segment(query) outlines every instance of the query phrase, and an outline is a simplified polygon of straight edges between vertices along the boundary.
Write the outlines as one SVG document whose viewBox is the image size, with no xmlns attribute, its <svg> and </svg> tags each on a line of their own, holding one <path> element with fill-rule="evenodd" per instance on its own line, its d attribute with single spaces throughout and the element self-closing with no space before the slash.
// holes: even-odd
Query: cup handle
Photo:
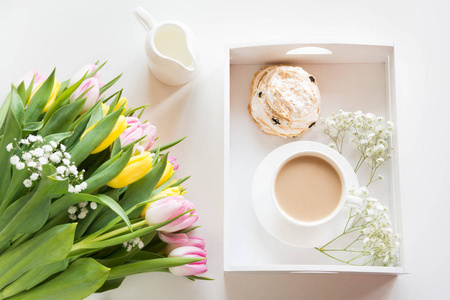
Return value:
<svg viewBox="0 0 450 300">
<path fill-rule="evenodd" d="M 345 203 L 345 205 L 356 208 L 361 207 L 363 203 L 362 204 L 362 200 L 358 197 L 353 196 L 349 195 L 347 195 Z"/>
<path fill-rule="evenodd" d="M 141 7 L 137 7 L 136 9 L 135 7 L 134 13 L 139 22 L 141 23 L 147 32 L 150 32 L 153 27 L 154 27 L 156 23 L 149 13 L 143 8 Z"/>
</svg>

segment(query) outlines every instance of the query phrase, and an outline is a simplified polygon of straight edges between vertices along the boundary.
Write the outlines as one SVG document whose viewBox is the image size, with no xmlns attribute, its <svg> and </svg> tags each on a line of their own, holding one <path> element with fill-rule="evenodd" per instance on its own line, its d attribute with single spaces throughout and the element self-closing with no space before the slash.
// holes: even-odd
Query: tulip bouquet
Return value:
<svg viewBox="0 0 450 300">
<path fill-rule="evenodd" d="M 121 90 L 108 96 L 107 92 L 121 76 L 105 84 L 100 81 L 100 69 L 104 66 L 97 63 L 85 66 L 69 80 L 60 83 L 53 72 L 46 78 L 35 71 L 30 71 L 18 84 L 13 85 L 0 110 L 0 299 L 82 299 L 95 292 L 102 292 L 119 287 L 126 276 L 146 272 L 169 272 L 192 280 L 208 278 L 196 276 L 206 271 L 206 253 L 203 239 L 194 235 L 195 223 L 198 218 L 194 205 L 182 196 L 187 192 L 181 185 L 187 178 L 174 179 L 178 166 L 176 159 L 163 152 L 183 140 L 153 148 L 157 135 L 156 128 L 147 121 L 143 122 L 139 119 L 145 107 L 127 108 L 128 103 Z"/>
</svg>

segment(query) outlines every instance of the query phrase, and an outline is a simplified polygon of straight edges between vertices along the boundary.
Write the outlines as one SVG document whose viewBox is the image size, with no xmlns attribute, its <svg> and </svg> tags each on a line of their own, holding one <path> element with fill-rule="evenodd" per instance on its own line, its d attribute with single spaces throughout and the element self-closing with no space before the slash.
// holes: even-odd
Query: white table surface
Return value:
<svg viewBox="0 0 450 300">
<path fill-rule="evenodd" d="M 5 0 L 0 3 L 0 98 L 6 97 L 11 81 L 19 78 L 32 67 L 48 74 L 55 65 L 59 78 L 69 78 L 78 68 L 91 61 L 108 60 L 104 78 L 112 78 L 116 73 L 123 72 L 124 76 L 116 86 L 123 88 L 132 105 L 149 104 L 147 115 L 156 126 L 163 142 L 187 135 L 188 139 L 171 152 L 179 158 L 181 175 L 193 175 L 186 185 L 189 189 L 188 198 L 195 203 L 200 216 L 198 233 L 206 239 L 208 254 L 208 276 L 216 279 L 211 282 L 193 282 L 167 274 L 145 274 L 129 277 L 119 289 L 92 297 L 88 299 L 378 299 L 450 299 L 450 262 L 447 251 L 450 246 L 450 202 L 448 191 L 450 162 L 448 146 L 448 114 L 450 107 L 448 96 L 450 57 L 448 4 L 444 1 L 355 0 L 277 1 L 216 1 L 137 1 L 19 1 Z M 223 95 L 224 45 L 231 43 L 297 40 L 338 40 L 359 42 L 394 41 L 396 50 L 399 143 L 404 155 L 400 162 L 404 233 L 405 261 L 409 275 L 400 276 L 297 274 L 223 274 L 223 226 L 222 222 L 223 190 Z M 200 72 L 195 81 L 181 88 L 170 88 L 158 82 L 148 73 L 143 48 L 145 33 L 132 14 L 133 9 L 140 5 L 147 9 L 157 21 L 175 19 L 183 21 L 195 31 L 199 39 L 199 58 Z"/>
</svg>

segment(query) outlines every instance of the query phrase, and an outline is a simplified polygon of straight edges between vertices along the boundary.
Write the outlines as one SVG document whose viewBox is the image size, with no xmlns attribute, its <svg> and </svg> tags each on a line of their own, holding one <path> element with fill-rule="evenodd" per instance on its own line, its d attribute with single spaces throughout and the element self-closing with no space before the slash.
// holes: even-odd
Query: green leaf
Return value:
<svg viewBox="0 0 450 300">
<path fill-rule="evenodd" d="M 41 129 L 43 126 L 43 122 L 41 121 L 39 122 L 30 122 L 26 123 L 23 129 L 24 132 L 30 132 L 30 133 Z"/>
<path fill-rule="evenodd" d="M 163 222 L 138 229 L 133 232 L 125 234 L 104 240 L 101 240 L 102 237 L 100 236 L 94 239 L 89 236 L 84 240 L 78 243 L 73 247 L 73 252 L 69 255 L 73 256 L 76 255 L 78 250 L 83 249 L 94 249 L 98 250 L 102 248 L 108 247 L 121 244 L 132 239 L 143 236 L 155 231 L 159 228 L 164 226 L 174 221 L 184 215 L 189 213 L 194 210 L 189 210 L 173 218 Z M 98 234 L 96 233 L 91 236 L 95 236 Z"/>
<path fill-rule="evenodd" d="M 116 266 L 121 265 L 133 258 L 136 254 L 140 252 L 142 250 L 137 247 L 132 248 L 131 251 L 127 251 L 127 249 L 123 247 L 119 248 L 118 250 L 107 257 L 102 259 L 97 259 L 98 262 L 105 266 L 110 268 Z M 144 244 L 144 246 L 148 244 L 153 238 L 156 234 L 156 232 L 152 232 L 142 237 L 141 238 L 141 239 Z"/>
<path fill-rule="evenodd" d="M 158 258 L 163 258 L 163 256 L 155 253 L 141 250 L 133 257 L 133 260 L 139 261 L 144 260 L 146 260 Z"/>
<path fill-rule="evenodd" d="M 1 299 L 13 296 L 23 291 L 28 290 L 39 284 L 49 278 L 49 277 L 66 269 L 69 263 L 69 259 L 66 259 L 45 265 L 32 269 L 24 274 L 19 278 L 5 288 L 0 294 L 0 299 Z"/>
<path fill-rule="evenodd" d="M 120 75 L 115 78 L 109 82 L 105 84 L 102 88 L 100 88 L 99 92 L 100 96 L 102 94 L 118 81 L 122 75 L 121 73 Z"/>
<path fill-rule="evenodd" d="M 122 146 L 121 148 L 121 142 L 120 138 L 118 139 L 116 139 L 112 145 L 111 154 L 111 158 L 118 154 L 121 150 Z"/>
<path fill-rule="evenodd" d="M 53 141 L 54 141 L 57 143 L 59 143 L 72 135 L 72 132 L 61 132 L 63 133 L 59 133 L 48 135 L 44 137 L 43 136 L 44 144 L 50 143 L 48 142 Z"/>
<path fill-rule="evenodd" d="M 43 128 L 39 132 L 40 135 L 45 136 L 51 134 L 63 132 L 67 131 L 69 127 L 72 123 L 78 116 L 82 109 L 85 103 L 86 98 L 82 99 L 74 102 L 64 106 L 60 107 L 50 118 Z"/>
<path fill-rule="evenodd" d="M 104 205 L 108 207 L 115 213 L 122 218 L 122 219 L 127 225 L 131 229 L 131 225 L 127 215 L 122 208 L 116 201 L 105 195 L 101 194 L 93 195 L 80 193 L 78 194 L 67 194 L 52 203 L 49 215 L 49 219 L 53 217 L 59 213 L 68 209 L 72 205 L 82 202 L 88 201 L 89 202 L 95 202 Z"/>
<path fill-rule="evenodd" d="M 169 186 L 171 187 L 175 187 L 180 185 L 191 177 L 192 176 L 188 176 L 186 177 L 185 177 L 181 179 L 180 179 L 174 183 Z"/>
<path fill-rule="evenodd" d="M 96 262 L 93 258 L 81 258 L 73 262 L 63 273 L 39 286 L 10 298 L 7 300 L 76 300 L 80 300 L 85 298 L 93 293 L 102 286 L 109 274 L 109 269 Z"/>
<path fill-rule="evenodd" d="M 11 100 L 10 107 L 21 127 L 23 127 L 25 122 L 25 116 L 24 107 L 21 99 L 15 88 L 13 88 L 11 92 L 12 99 Z"/>
<path fill-rule="evenodd" d="M 122 95 L 122 90 L 123 92 L 122 88 L 117 94 L 114 99 L 111 103 L 108 111 L 108 114 L 113 112 L 115 107 L 116 107 Z"/>
<path fill-rule="evenodd" d="M 13 199 L 17 199 L 25 194 L 28 189 L 23 185 L 23 181 L 29 176 L 29 171 L 25 169 L 19 170 L 14 168 L 12 173 L 12 177 L 5 194 L 0 205 L 0 220 L 2 219 L 2 214 L 8 206 L 9 206 Z M 1 223 L 1 220 L 0 222 L 0 228 L 2 228 Z"/>
<path fill-rule="evenodd" d="M 198 280 L 204 280 L 211 281 L 216 280 L 211 278 L 206 277 L 196 276 L 187 276 L 185 277 L 193 281 Z"/>
<path fill-rule="evenodd" d="M 101 293 L 110 290 L 118 288 L 122 283 L 124 281 L 125 277 L 121 278 L 120 278 L 112 280 L 106 280 L 105 283 L 94 293 Z"/>
<path fill-rule="evenodd" d="M 7 251 L 0 256 L 0 286 L 0 290 L 29 270 L 45 265 L 62 260 L 67 256 L 72 246 L 76 224 L 64 224 L 53 228 L 15 248 L 13 251 Z"/>
<path fill-rule="evenodd" d="M 196 262 L 203 260 L 203 258 L 174 257 L 169 257 L 167 258 L 160 258 L 137 262 L 127 264 L 118 266 L 111 268 L 108 278 L 108 280 L 116 279 L 135 274 L 143 273 L 148 272 L 159 271 L 163 269 L 179 266 Z"/>
<path fill-rule="evenodd" d="M 7 117 L 5 121 L 5 129 L 3 137 L 0 144 L 0 200 L 0 204 L 3 200 L 3 197 L 7 191 L 11 178 L 11 167 L 10 160 L 11 154 L 5 150 L 9 143 L 14 143 L 14 138 L 20 139 L 22 133 L 22 129 L 14 114 L 9 108 Z"/>
<path fill-rule="evenodd" d="M 110 181 L 116 177 L 125 167 L 129 161 L 131 157 L 133 149 L 131 147 L 127 152 L 118 154 L 113 158 L 106 162 L 101 166 L 86 180 L 87 186 L 86 193 L 90 193 L 96 190 L 105 185 Z"/>
<path fill-rule="evenodd" d="M 148 200 L 164 172 L 166 166 L 167 160 L 167 155 L 165 155 L 164 158 L 155 165 L 152 168 L 144 177 L 128 186 L 128 188 L 124 195 L 122 200 L 119 202 L 123 209 L 127 211 L 135 205 L 145 200 Z M 112 220 L 114 219 L 114 215 L 110 212 L 106 211 L 94 222 L 88 232 L 91 233 L 101 229 Z"/>
<path fill-rule="evenodd" d="M 91 154 L 93 150 L 103 142 L 108 136 L 111 132 L 115 125 L 122 111 L 118 109 L 117 111 L 101 119 L 93 129 L 91 130 L 79 141 L 74 146 L 70 151 L 72 161 L 77 165 L 78 165 Z"/>
<path fill-rule="evenodd" d="M 148 106 L 148 104 L 145 105 L 143 105 L 136 108 L 132 108 L 127 110 L 124 114 L 126 116 L 131 116 L 136 112 L 139 110 L 142 110 L 141 114 Z"/>
<path fill-rule="evenodd" d="M 98 206 L 96 210 L 90 211 L 84 219 L 78 221 L 78 224 L 75 235 L 75 240 L 77 240 L 81 239 L 88 228 L 93 221 L 94 221 L 104 208 L 104 206 Z"/>
<path fill-rule="evenodd" d="M 17 213 L 13 214 L 8 211 L 13 209 L 17 202 L 13 203 L 0 218 L 1 222 L 8 222 L 3 228 L 0 228 L 0 248 L 9 242 L 9 240 L 17 234 L 26 233 L 32 233 L 38 231 L 45 223 L 49 215 L 51 200 L 63 194 L 67 193 L 68 189 L 68 180 L 58 181 L 51 176 L 55 174 L 55 167 L 48 165 L 43 165 L 42 178 L 36 190 L 31 197 L 20 209 Z"/>
<path fill-rule="evenodd" d="M 64 83 L 61 84 L 60 91 L 64 91 L 55 99 L 55 101 L 53 104 L 46 113 L 45 117 L 44 118 L 44 123 L 47 123 L 55 112 L 59 109 L 63 102 L 68 99 L 73 93 L 81 84 L 84 81 L 85 77 L 84 75 L 81 79 L 71 86 L 66 89 L 64 89 L 63 85 Z M 67 80 L 65 83 L 69 83 Z"/>
<path fill-rule="evenodd" d="M 10 221 L 31 198 L 34 195 L 30 193 L 20 198 L 14 202 L 15 203 L 11 205 L 8 207 L 7 205 L 7 209 L 6 212 L 1 214 L 0 219 L 0 228 L 4 228 Z"/>
<path fill-rule="evenodd" d="M 12 93 L 10 92 L 2 104 L 0 108 L 0 125 L 2 129 L 1 128 L 1 133 L 2 135 L 4 130 L 3 126 L 6 117 L 11 103 L 12 95 L 11 95 Z"/>
<path fill-rule="evenodd" d="M 24 82 L 22 81 L 17 88 L 17 91 L 19 95 L 22 100 L 23 105 L 25 106 L 28 99 L 27 97 L 26 99 L 26 92 Z"/>
<path fill-rule="evenodd" d="M 86 122 L 88 122 L 94 110 L 98 108 L 99 104 L 100 106 L 102 102 L 99 100 L 90 108 L 86 112 L 79 116 L 79 118 L 74 122 L 70 125 L 69 130 L 74 130 L 83 120 L 87 120 Z M 84 123 L 86 124 L 88 123 Z"/>
<path fill-rule="evenodd" d="M 103 109 L 101 105 L 98 105 L 95 110 L 94 109 L 91 115 L 88 123 L 86 127 L 87 129 L 94 125 L 103 118 Z"/>
<path fill-rule="evenodd" d="M 182 141 L 186 138 L 186 136 L 184 137 L 179 139 L 173 142 L 166 144 L 157 148 L 159 148 L 159 151 L 163 151 L 168 149 L 176 145 Z M 156 153 L 157 149 L 153 149 L 149 152 Z"/>
<path fill-rule="evenodd" d="M 85 130 L 86 128 L 86 126 L 89 120 L 89 118 L 85 118 L 80 122 L 78 124 L 74 129 L 69 139 L 68 139 L 63 143 L 67 146 L 66 147 L 70 149 L 79 139 Z M 70 127 L 69 130 L 71 130 Z"/>
<path fill-rule="evenodd" d="M 21 237 L 14 241 L 14 242 L 8 250 L 9 251 L 29 240 L 35 236 L 37 236 L 58 225 L 66 224 L 67 223 L 71 223 L 68 213 L 65 213 L 65 212 L 58 215 L 53 218 L 49 219 L 41 229 L 34 233 L 30 233 L 22 234 Z M 78 225 L 77 228 L 78 230 Z"/>
<path fill-rule="evenodd" d="M 34 85 L 35 75 L 34 75 L 27 89 L 26 88 L 25 97 L 23 100 L 23 103 L 24 107 L 25 107 L 33 91 Z"/>
<path fill-rule="evenodd" d="M 110 159 L 110 151 L 109 147 L 100 152 L 93 154 L 89 155 L 79 166 L 78 169 L 85 170 L 84 177 L 85 179 L 90 177 L 98 168 Z"/>
<path fill-rule="evenodd" d="M 48 77 L 42 85 L 37 91 L 31 99 L 25 112 L 25 120 L 28 122 L 33 122 L 37 120 L 47 103 L 52 93 L 55 82 L 55 73 L 56 69 L 55 68 L 49 77 Z"/>
<path fill-rule="evenodd" d="M 60 83 L 60 87 L 57 95 L 55 100 L 66 90 L 69 85 L 70 81 L 70 79 L 69 79 L 65 81 Z"/>
</svg>

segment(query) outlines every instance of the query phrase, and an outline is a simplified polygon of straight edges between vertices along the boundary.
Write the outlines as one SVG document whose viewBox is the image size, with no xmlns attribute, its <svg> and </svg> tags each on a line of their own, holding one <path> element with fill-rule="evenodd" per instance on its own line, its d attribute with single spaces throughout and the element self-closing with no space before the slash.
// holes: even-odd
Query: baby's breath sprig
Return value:
<svg viewBox="0 0 450 300">
<path fill-rule="evenodd" d="M 317 127 L 328 136 L 329 136 L 334 143 L 330 144 L 330 148 L 334 148 L 340 153 L 342 153 L 344 140 L 353 125 L 352 123 L 353 121 L 351 113 L 340 110 L 338 114 L 332 113 L 331 117 L 325 118 L 321 118 L 321 122 L 326 126 L 322 127 Z"/>
<path fill-rule="evenodd" d="M 345 138 L 350 132 L 352 135 L 351 141 L 360 153 L 360 157 L 355 167 L 355 173 L 359 170 L 365 161 L 370 169 L 369 181 L 366 186 L 378 180 L 382 180 L 382 176 L 376 176 L 376 172 L 385 161 L 391 158 L 393 148 L 391 147 L 390 140 L 392 135 L 393 123 L 389 121 L 384 123 L 384 118 L 370 113 L 364 114 L 360 111 L 352 112 L 347 112 L 340 110 L 338 114 L 333 113 L 330 117 L 321 119 L 323 126 L 318 128 L 323 132 L 330 137 L 333 142 L 330 146 L 338 151 L 342 153 Z"/>
<path fill-rule="evenodd" d="M 137 246 L 140 250 L 141 249 L 144 247 L 144 243 L 143 242 L 138 236 L 137 238 L 124 242 L 122 245 L 123 248 L 126 248 L 126 251 L 129 252 L 135 247 Z"/>
<path fill-rule="evenodd" d="M 93 210 L 97 209 L 97 203 L 95 202 L 91 202 L 83 201 L 85 202 L 80 202 L 76 205 L 70 206 L 68 210 L 69 216 L 70 219 L 74 221 L 85 218 L 89 212 L 89 207 L 92 211 Z"/>
<path fill-rule="evenodd" d="M 394 233 L 388 212 L 388 208 L 380 203 L 377 199 L 370 197 L 367 188 L 363 187 L 350 193 L 355 196 L 359 197 L 363 200 L 363 204 L 362 208 L 356 209 L 352 209 L 347 223 L 342 234 L 338 236 L 323 246 L 316 249 L 328 256 L 341 262 L 352 265 L 360 265 L 364 266 L 369 265 L 395 266 L 398 265 L 398 254 L 400 243 L 399 235 Z M 347 236 L 351 236 L 353 240 L 344 248 L 331 248 L 330 246 L 340 239 Z M 345 253 L 353 254 L 351 258 L 337 258 L 334 253 Z"/>
<path fill-rule="evenodd" d="M 23 183 L 25 187 L 30 188 L 39 182 L 42 176 L 42 166 L 47 164 L 52 165 L 56 168 L 56 174 L 55 179 L 60 180 L 69 179 L 69 193 L 78 193 L 87 188 L 87 184 L 83 180 L 84 169 L 80 172 L 71 160 L 71 155 L 66 150 L 66 146 L 51 140 L 48 144 L 44 144 L 44 140 L 42 136 L 29 134 L 26 138 L 19 140 L 15 139 L 13 143 L 7 144 L 6 151 L 15 153 L 10 157 L 10 163 L 18 170 L 22 170 L 26 168 L 30 174 L 29 178 L 25 179 Z"/>
</svg>

